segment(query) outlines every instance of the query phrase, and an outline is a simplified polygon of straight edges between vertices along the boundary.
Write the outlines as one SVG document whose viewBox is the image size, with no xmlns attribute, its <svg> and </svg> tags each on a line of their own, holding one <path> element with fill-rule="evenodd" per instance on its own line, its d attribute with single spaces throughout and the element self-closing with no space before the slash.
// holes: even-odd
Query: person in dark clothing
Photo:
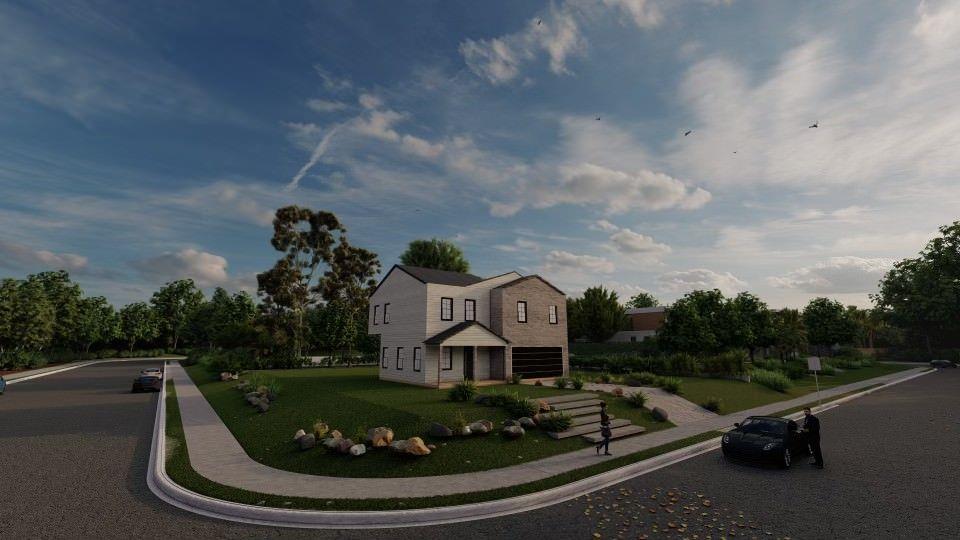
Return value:
<svg viewBox="0 0 960 540">
<path fill-rule="evenodd" d="M 603 440 L 595 446 L 598 456 L 601 448 L 604 448 L 604 455 L 612 455 L 609 451 L 609 445 L 612 434 L 609 417 L 606 411 L 606 402 L 601 401 L 600 405 L 601 427 L 600 433 Z"/>
<path fill-rule="evenodd" d="M 810 407 L 804 407 L 805 420 L 803 429 L 806 434 L 810 450 L 813 457 L 811 464 L 821 469 L 824 467 L 822 452 L 820 442 L 820 423 L 818 418 L 813 415 Z"/>
</svg>

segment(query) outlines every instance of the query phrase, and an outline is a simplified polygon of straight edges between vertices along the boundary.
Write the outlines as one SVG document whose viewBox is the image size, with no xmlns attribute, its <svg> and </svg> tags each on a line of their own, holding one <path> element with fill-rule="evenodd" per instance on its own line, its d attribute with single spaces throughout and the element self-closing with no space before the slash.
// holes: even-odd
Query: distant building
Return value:
<svg viewBox="0 0 960 540">
<path fill-rule="evenodd" d="M 662 306 L 657 307 L 637 308 L 631 308 L 627 309 L 627 313 L 630 323 L 630 329 L 618 332 L 607 341 L 610 342 L 639 342 L 656 335 L 662 326 L 666 315 L 666 307 Z"/>
</svg>

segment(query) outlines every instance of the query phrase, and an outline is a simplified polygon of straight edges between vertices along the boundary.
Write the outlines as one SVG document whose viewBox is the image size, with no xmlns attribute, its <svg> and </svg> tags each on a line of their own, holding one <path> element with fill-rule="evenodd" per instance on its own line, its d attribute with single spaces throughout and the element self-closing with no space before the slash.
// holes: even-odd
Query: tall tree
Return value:
<svg viewBox="0 0 960 540">
<path fill-rule="evenodd" d="M 579 304 L 579 299 L 569 298 L 569 296 L 566 300 L 568 335 L 568 339 L 573 341 L 584 337 L 586 332 L 585 327 L 584 320 L 580 311 Z"/>
<path fill-rule="evenodd" d="M 641 308 L 656 307 L 660 305 L 658 300 L 650 292 L 640 292 L 630 298 L 626 304 L 626 308 Z"/>
<path fill-rule="evenodd" d="M 823 354 L 824 347 L 828 348 L 835 344 L 844 344 L 851 343 L 854 337 L 855 326 L 848 317 L 843 305 L 837 301 L 821 297 L 810 301 L 804 309 L 803 314 L 804 327 L 806 327 L 808 340 L 818 348 L 819 354 Z"/>
<path fill-rule="evenodd" d="M 56 312 L 53 304 L 50 300 L 42 283 L 38 280 L 29 280 L 19 283 L 13 303 L 12 332 L 16 349 L 35 351 L 41 351 L 52 344 L 55 336 Z"/>
<path fill-rule="evenodd" d="M 107 343 L 117 337 L 119 333 L 119 320 L 114 309 L 103 296 L 83 298 L 79 301 L 76 320 L 74 341 L 83 347 L 84 351 L 88 352 L 93 345 Z"/>
<path fill-rule="evenodd" d="M 322 298 L 322 265 L 329 265 L 333 257 L 333 248 L 338 238 L 346 231 L 334 214 L 324 211 L 314 211 L 296 206 L 288 206 L 277 210 L 273 223 L 274 233 L 271 243 L 275 249 L 283 253 L 273 268 L 258 275 L 258 293 L 264 297 L 264 310 L 273 312 L 278 321 L 285 312 L 293 315 L 290 319 L 294 324 L 294 352 L 298 358 L 302 356 L 304 340 L 304 322 L 307 310 Z"/>
<path fill-rule="evenodd" d="M 658 334 L 658 339 L 667 349 L 698 354 L 719 352 L 731 346 L 734 321 L 729 313 L 729 305 L 720 290 L 715 289 L 707 291 L 699 290 L 690 292 L 675 302 L 667 311 L 663 326 Z"/>
<path fill-rule="evenodd" d="M 782 360 L 796 357 L 799 352 L 805 350 L 807 345 L 807 335 L 802 316 L 797 309 L 782 309 L 773 314 L 773 324 L 774 344 Z"/>
<path fill-rule="evenodd" d="M 749 352 L 750 361 L 754 360 L 756 348 L 773 345 L 774 338 L 772 315 L 766 304 L 750 292 L 742 292 L 729 301 L 729 310 L 732 326 L 729 333 L 731 337 L 730 346 L 746 348 Z"/>
<path fill-rule="evenodd" d="M 67 348 L 76 344 L 75 334 L 79 313 L 79 303 L 83 294 L 79 286 L 73 282 L 66 271 L 62 270 L 37 273 L 27 277 L 27 282 L 36 284 L 43 292 L 53 309 L 53 334 L 51 341 L 54 347 Z"/>
<path fill-rule="evenodd" d="M 574 301 L 574 318 L 582 327 L 582 335 L 592 342 L 604 342 L 625 326 L 626 310 L 620 304 L 616 292 L 608 290 L 601 286 L 586 289 L 582 297 Z"/>
<path fill-rule="evenodd" d="M 0 354 L 15 346 L 16 342 L 14 335 L 14 318 L 19 282 L 11 278 L 5 278 L 0 283 Z"/>
<path fill-rule="evenodd" d="M 407 249 L 401 256 L 401 262 L 406 265 L 458 272 L 469 272 L 469 264 L 460 248 L 450 241 L 436 238 L 428 240 L 421 239 L 410 242 Z"/>
<path fill-rule="evenodd" d="M 128 349 L 131 353 L 137 343 L 156 339 L 160 334 L 160 325 L 155 311 L 144 301 L 128 305 L 121 309 L 119 314 L 120 322 L 120 335 L 128 345 Z"/>
<path fill-rule="evenodd" d="M 203 293 L 196 286 L 192 279 L 181 279 L 166 284 L 153 294 L 151 302 L 156 312 L 160 334 L 174 350 L 178 347 L 179 341 L 189 316 L 203 301 Z"/>
</svg>

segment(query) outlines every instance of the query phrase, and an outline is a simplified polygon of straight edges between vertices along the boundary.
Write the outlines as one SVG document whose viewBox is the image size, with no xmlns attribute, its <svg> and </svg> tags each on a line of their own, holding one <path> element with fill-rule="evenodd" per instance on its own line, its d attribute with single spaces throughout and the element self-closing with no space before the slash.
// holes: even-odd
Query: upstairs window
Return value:
<svg viewBox="0 0 960 540">
<path fill-rule="evenodd" d="M 403 365 L 405 357 L 404 351 L 404 347 L 398 347 L 396 355 L 396 370 L 403 370 Z"/>
<path fill-rule="evenodd" d="M 558 324 L 558 314 L 556 305 L 550 305 L 549 308 L 548 318 L 549 320 L 549 324 Z"/>
<path fill-rule="evenodd" d="M 390 320 L 389 313 L 389 309 L 390 303 L 385 303 L 383 306 L 383 324 L 389 324 Z"/>
<path fill-rule="evenodd" d="M 413 351 L 413 369 L 417 372 L 421 371 L 422 363 L 422 353 L 420 347 L 415 347 Z"/>
<path fill-rule="evenodd" d="M 527 323 L 527 303 L 524 301 L 517 301 L 517 319 L 519 323 Z"/>
<path fill-rule="evenodd" d="M 382 350 L 381 363 L 381 367 L 384 369 L 388 368 L 387 363 L 387 352 L 388 348 L 386 347 L 385 346 Z"/>
<path fill-rule="evenodd" d="M 379 321 L 379 305 L 374 305 L 373 310 L 373 325 L 378 325 Z"/>
<path fill-rule="evenodd" d="M 453 320 L 453 298 L 442 297 L 441 300 L 441 320 L 445 321 L 449 321 Z"/>
<path fill-rule="evenodd" d="M 441 370 L 453 370 L 453 347 L 447 347 L 443 349 L 442 364 Z"/>
<path fill-rule="evenodd" d="M 476 321 L 476 301 L 471 299 L 465 299 L 465 321 Z"/>
</svg>

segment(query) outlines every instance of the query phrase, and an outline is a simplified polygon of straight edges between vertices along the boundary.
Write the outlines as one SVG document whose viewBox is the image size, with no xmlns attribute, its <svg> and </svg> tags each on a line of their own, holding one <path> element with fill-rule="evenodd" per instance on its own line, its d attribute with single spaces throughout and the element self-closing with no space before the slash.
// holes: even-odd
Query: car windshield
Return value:
<svg viewBox="0 0 960 540">
<path fill-rule="evenodd" d="M 753 418 L 748 418 L 741 424 L 740 429 L 745 433 L 772 435 L 785 435 L 787 431 L 787 423 L 771 419 Z"/>
</svg>

